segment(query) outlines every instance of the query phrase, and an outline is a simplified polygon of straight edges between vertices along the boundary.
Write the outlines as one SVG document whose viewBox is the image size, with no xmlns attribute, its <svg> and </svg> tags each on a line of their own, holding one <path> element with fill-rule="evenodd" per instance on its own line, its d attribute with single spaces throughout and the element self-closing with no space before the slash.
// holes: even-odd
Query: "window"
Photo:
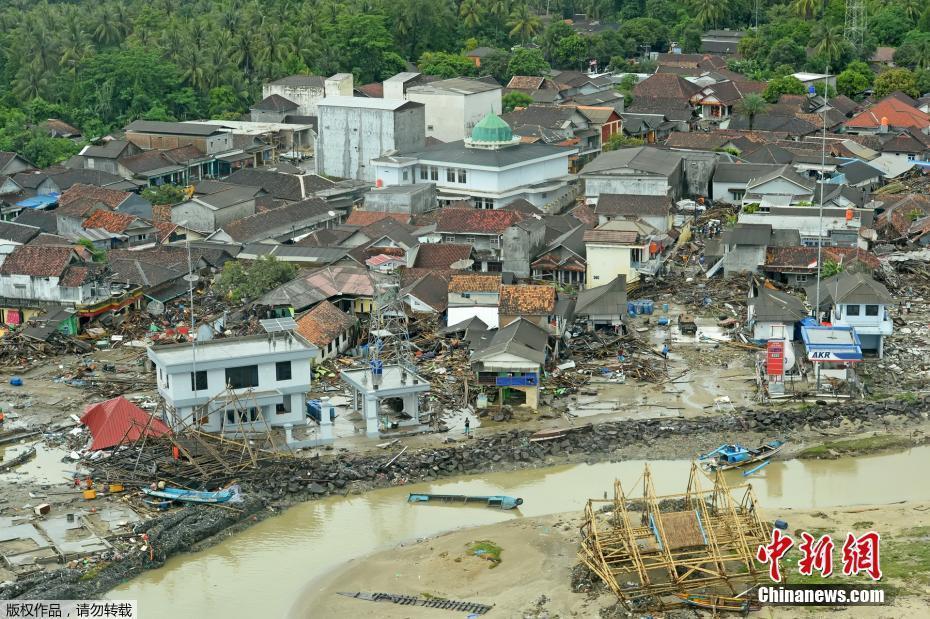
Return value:
<svg viewBox="0 0 930 619">
<path fill-rule="evenodd" d="M 192 391 L 206 390 L 208 387 L 207 372 L 205 371 L 190 372 L 191 380 L 191 387 Z"/>
<path fill-rule="evenodd" d="M 737 189 L 730 189 L 730 192 L 733 198 L 733 199 L 738 200 L 742 199 L 745 194 L 745 190 Z"/>
<path fill-rule="evenodd" d="M 808 281 L 808 275 L 806 274 L 798 274 L 795 276 L 797 284 L 798 283 L 803 283 Z"/>
<path fill-rule="evenodd" d="M 846 316 L 860 316 L 860 305 L 846 305 Z"/>
<path fill-rule="evenodd" d="M 451 168 L 447 168 L 447 172 L 446 176 L 447 182 L 454 183 L 456 179 L 455 180 L 455 176 L 456 170 L 455 169 L 450 167 Z"/>
<path fill-rule="evenodd" d="M 879 316 L 879 305 L 865 305 L 865 316 Z"/>
<path fill-rule="evenodd" d="M 467 173 L 465 169 L 459 169 L 458 172 L 458 183 L 463 183 L 463 184 L 467 182 Z"/>
<path fill-rule="evenodd" d="M 276 362 L 276 381 L 282 381 L 291 380 L 292 376 L 292 365 L 290 361 L 285 361 L 281 362 Z"/>
<path fill-rule="evenodd" d="M 445 242 L 451 243 L 455 242 L 455 236 L 453 235 L 445 235 Z"/>
<path fill-rule="evenodd" d="M 402 175 L 403 180 L 406 181 L 409 179 L 409 175 L 408 170 L 403 170 Z"/>
<path fill-rule="evenodd" d="M 428 178 L 428 167 L 426 166 L 421 166 L 420 169 L 420 179 L 423 180 L 427 180 Z"/>
<path fill-rule="evenodd" d="M 430 180 L 434 181 L 438 181 L 439 170 L 438 167 L 434 166 L 430 166 L 429 169 L 429 176 Z"/>
<path fill-rule="evenodd" d="M 466 236 L 464 240 L 465 240 L 465 243 L 470 244 L 474 244 L 476 240 L 477 239 L 473 236 Z"/>
<path fill-rule="evenodd" d="M 227 385 L 234 389 L 249 388 L 258 386 L 258 370 L 257 365 L 251 365 L 229 368 L 225 369 L 225 376 Z"/>
<path fill-rule="evenodd" d="M 291 401 L 290 396 L 285 396 L 282 403 L 277 403 L 275 407 L 275 413 L 279 415 L 287 414 L 291 412 Z"/>
</svg>

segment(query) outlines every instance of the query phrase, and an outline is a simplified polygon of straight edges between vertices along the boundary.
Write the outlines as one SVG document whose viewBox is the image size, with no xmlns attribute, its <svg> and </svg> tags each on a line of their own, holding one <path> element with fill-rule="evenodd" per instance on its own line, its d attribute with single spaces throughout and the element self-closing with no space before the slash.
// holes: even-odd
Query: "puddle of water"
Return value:
<svg viewBox="0 0 930 619">
<path fill-rule="evenodd" d="M 70 453 L 63 449 L 43 446 L 44 444 L 22 443 L 15 445 L 8 445 L 0 448 L 0 461 L 8 461 L 14 459 L 21 453 L 29 450 L 33 444 L 36 448 L 36 455 L 26 462 L 10 470 L 0 474 L 0 480 L 11 481 L 27 480 L 32 485 L 46 485 L 67 483 L 70 479 L 70 472 L 77 470 L 78 464 L 72 460 L 61 461 Z"/>
<path fill-rule="evenodd" d="M 580 512 L 586 499 L 611 490 L 613 478 L 620 478 L 629 493 L 642 472 L 644 461 L 565 466 L 485 475 L 381 490 L 361 495 L 304 503 L 261 523 L 203 552 L 171 558 L 162 569 L 150 571 L 109 593 L 110 599 L 138 599 L 143 616 L 307 617 L 299 598 L 307 583 L 344 562 L 402 542 L 458 528 L 490 524 L 515 518 L 567 511 Z M 777 516 L 780 508 L 802 509 L 844 505 L 930 500 L 930 484 L 926 484 L 924 471 L 930 464 L 930 445 L 895 454 L 824 461 L 775 462 L 751 480 L 760 504 L 768 515 Z M 519 513 L 484 509 L 409 505 L 405 500 L 409 492 L 431 492 L 457 494 L 505 494 L 525 499 Z M 658 495 L 683 491 L 690 467 L 690 461 L 650 461 Z M 263 595 L 242 595 L 242 583 L 247 582 L 250 591 L 261 591 Z M 733 486 L 743 480 L 739 472 L 730 473 Z"/>
</svg>

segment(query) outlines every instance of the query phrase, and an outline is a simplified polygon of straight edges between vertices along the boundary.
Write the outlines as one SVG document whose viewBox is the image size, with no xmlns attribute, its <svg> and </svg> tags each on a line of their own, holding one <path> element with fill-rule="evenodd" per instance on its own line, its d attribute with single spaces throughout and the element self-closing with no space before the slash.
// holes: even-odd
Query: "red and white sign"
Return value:
<svg viewBox="0 0 930 619">
<path fill-rule="evenodd" d="M 767 344 L 766 373 L 770 382 L 782 382 L 784 379 L 784 341 L 778 340 L 770 340 Z"/>
</svg>

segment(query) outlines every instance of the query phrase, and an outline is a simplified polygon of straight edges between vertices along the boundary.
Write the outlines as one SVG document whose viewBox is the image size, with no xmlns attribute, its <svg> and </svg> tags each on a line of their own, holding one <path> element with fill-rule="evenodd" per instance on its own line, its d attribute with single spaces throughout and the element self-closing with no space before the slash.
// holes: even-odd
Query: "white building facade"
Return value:
<svg viewBox="0 0 930 619">
<path fill-rule="evenodd" d="M 175 428 L 193 424 L 204 431 L 228 434 L 266 431 L 270 427 L 292 426 L 305 423 L 306 394 L 310 388 L 312 360 L 318 353 L 317 348 L 295 333 L 281 332 L 272 334 L 235 338 L 216 339 L 194 344 L 178 344 L 148 348 L 148 357 L 154 366 L 158 391 L 166 405 L 166 423 Z"/>
<path fill-rule="evenodd" d="M 409 87 L 405 95 L 407 100 L 425 104 L 426 136 L 446 142 L 462 140 L 471 135 L 472 129 L 490 112 L 500 115 L 502 111 L 502 87 L 477 80 L 464 78 L 452 78 Z"/>
</svg>

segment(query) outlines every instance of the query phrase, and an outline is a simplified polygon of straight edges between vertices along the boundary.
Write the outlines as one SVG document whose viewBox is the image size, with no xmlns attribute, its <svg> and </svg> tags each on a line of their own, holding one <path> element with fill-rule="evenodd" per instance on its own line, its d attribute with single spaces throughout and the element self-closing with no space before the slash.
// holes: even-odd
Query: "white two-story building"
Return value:
<svg viewBox="0 0 930 619">
<path fill-rule="evenodd" d="M 568 181 L 570 157 L 577 154 L 577 149 L 536 143 L 522 143 L 507 124 L 493 113 L 489 113 L 472 129 L 470 138 L 454 142 L 433 145 L 417 152 L 402 152 L 372 159 L 376 182 L 384 186 L 424 183 L 435 183 L 440 206 L 470 199 L 477 208 L 495 209 L 521 198 L 544 210 L 556 212 L 573 197 Z"/>
<path fill-rule="evenodd" d="M 231 434 L 263 432 L 270 427 L 304 424 L 306 393 L 310 390 L 312 360 L 318 353 L 318 349 L 298 334 L 291 332 L 278 332 L 254 336 L 217 339 L 202 342 L 149 347 L 148 357 L 154 366 L 158 391 L 166 403 L 166 423 L 173 428 L 193 425 L 204 431 Z"/>
<path fill-rule="evenodd" d="M 888 306 L 894 302 L 890 293 L 884 285 L 861 272 L 843 272 L 835 276 L 821 281 L 820 288 L 821 309 L 830 311 L 830 320 L 835 326 L 852 327 L 858 336 L 863 351 L 872 351 L 881 359 L 883 355 L 883 337 L 893 334 L 893 323 L 888 311 Z M 806 291 L 809 300 L 814 304 L 816 297 L 815 286 L 810 286 Z"/>
</svg>

